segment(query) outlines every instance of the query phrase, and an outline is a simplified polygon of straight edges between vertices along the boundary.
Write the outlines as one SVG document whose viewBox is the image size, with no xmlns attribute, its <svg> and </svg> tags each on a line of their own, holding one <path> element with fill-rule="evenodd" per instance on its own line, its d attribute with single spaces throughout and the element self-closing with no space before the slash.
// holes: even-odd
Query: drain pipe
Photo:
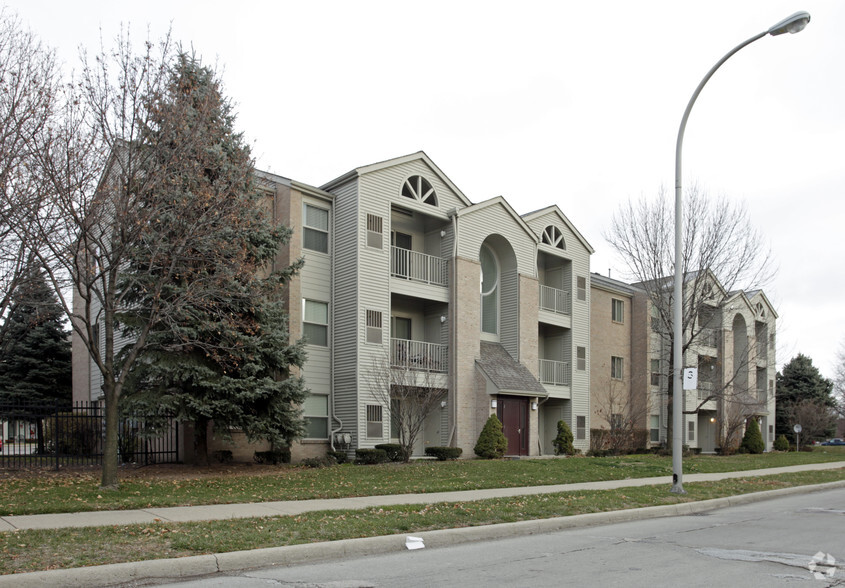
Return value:
<svg viewBox="0 0 845 588">
<path fill-rule="evenodd" d="M 457 209 L 453 209 L 450 215 L 453 229 L 453 242 L 451 256 L 450 286 L 452 303 L 449 315 L 449 333 L 450 347 L 449 351 L 450 361 L 449 369 L 450 375 L 451 398 L 450 415 L 452 422 L 448 443 L 449 446 L 455 446 L 455 441 L 457 421 L 457 391 L 455 386 L 457 366 L 456 358 L 457 354 L 456 345 L 456 326 L 458 313 L 457 304 L 457 269 L 456 265 L 458 249 L 458 238 Z"/>
</svg>

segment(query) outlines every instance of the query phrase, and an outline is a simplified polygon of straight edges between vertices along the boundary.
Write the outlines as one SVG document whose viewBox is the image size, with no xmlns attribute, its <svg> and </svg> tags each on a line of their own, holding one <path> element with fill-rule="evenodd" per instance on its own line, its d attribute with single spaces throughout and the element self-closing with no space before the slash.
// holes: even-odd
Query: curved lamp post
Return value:
<svg viewBox="0 0 845 588">
<path fill-rule="evenodd" d="M 767 35 L 777 36 L 788 32 L 794 34 L 804 29 L 811 19 L 809 13 L 801 11 L 794 14 L 738 45 L 724 56 L 708 71 L 695 90 L 684 112 L 679 129 L 676 146 L 675 177 L 675 249 L 673 307 L 673 440 L 673 484 L 670 492 L 683 494 L 682 471 L 683 425 L 682 419 L 683 397 L 682 380 L 683 360 L 682 347 L 683 327 L 682 323 L 683 287 L 684 272 L 682 254 L 682 147 L 685 128 L 691 110 L 702 89 L 712 76 L 727 60 L 741 49 Z"/>
</svg>

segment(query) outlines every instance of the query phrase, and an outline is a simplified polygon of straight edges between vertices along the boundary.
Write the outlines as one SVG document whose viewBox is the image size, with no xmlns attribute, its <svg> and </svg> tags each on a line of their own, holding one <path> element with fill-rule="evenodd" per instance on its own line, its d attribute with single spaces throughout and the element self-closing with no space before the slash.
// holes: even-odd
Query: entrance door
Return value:
<svg viewBox="0 0 845 588">
<path fill-rule="evenodd" d="M 498 405 L 497 415 L 503 424 L 503 432 L 508 441 L 507 455 L 528 455 L 528 398 L 498 396 L 497 407 Z"/>
</svg>

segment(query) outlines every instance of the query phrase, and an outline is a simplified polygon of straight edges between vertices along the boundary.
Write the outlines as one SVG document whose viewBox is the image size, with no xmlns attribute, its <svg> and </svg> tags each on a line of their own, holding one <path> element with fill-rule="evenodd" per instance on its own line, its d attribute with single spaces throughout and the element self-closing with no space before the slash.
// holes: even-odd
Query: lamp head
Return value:
<svg viewBox="0 0 845 588">
<path fill-rule="evenodd" d="M 802 31 L 810 21 L 810 14 L 804 11 L 799 11 L 777 23 L 768 29 L 768 34 L 775 36 L 787 33 L 793 34 Z"/>
</svg>

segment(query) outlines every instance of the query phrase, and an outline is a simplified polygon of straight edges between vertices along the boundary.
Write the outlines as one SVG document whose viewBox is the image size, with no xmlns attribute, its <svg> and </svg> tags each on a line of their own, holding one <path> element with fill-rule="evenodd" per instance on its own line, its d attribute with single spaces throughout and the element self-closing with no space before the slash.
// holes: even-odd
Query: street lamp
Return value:
<svg viewBox="0 0 845 588">
<path fill-rule="evenodd" d="M 719 67 L 742 48 L 767 35 L 777 36 L 786 33 L 794 34 L 804 29 L 811 19 L 809 13 L 801 11 L 796 13 L 777 23 L 768 29 L 750 38 L 737 46 L 720 59 L 707 73 L 696 88 L 684 112 L 677 137 L 675 165 L 675 246 L 673 316 L 673 436 L 673 484 L 670 492 L 684 494 L 682 482 L 682 448 L 683 444 L 682 401 L 683 397 L 682 382 L 683 359 L 682 348 L 683 327 L 682 322 L 683 290 L 682 286 L 684 275 L 682 255 L 682 150 L 684 132 L 689 115 L 694 104 L 702 89 Z"/>
</svg>

